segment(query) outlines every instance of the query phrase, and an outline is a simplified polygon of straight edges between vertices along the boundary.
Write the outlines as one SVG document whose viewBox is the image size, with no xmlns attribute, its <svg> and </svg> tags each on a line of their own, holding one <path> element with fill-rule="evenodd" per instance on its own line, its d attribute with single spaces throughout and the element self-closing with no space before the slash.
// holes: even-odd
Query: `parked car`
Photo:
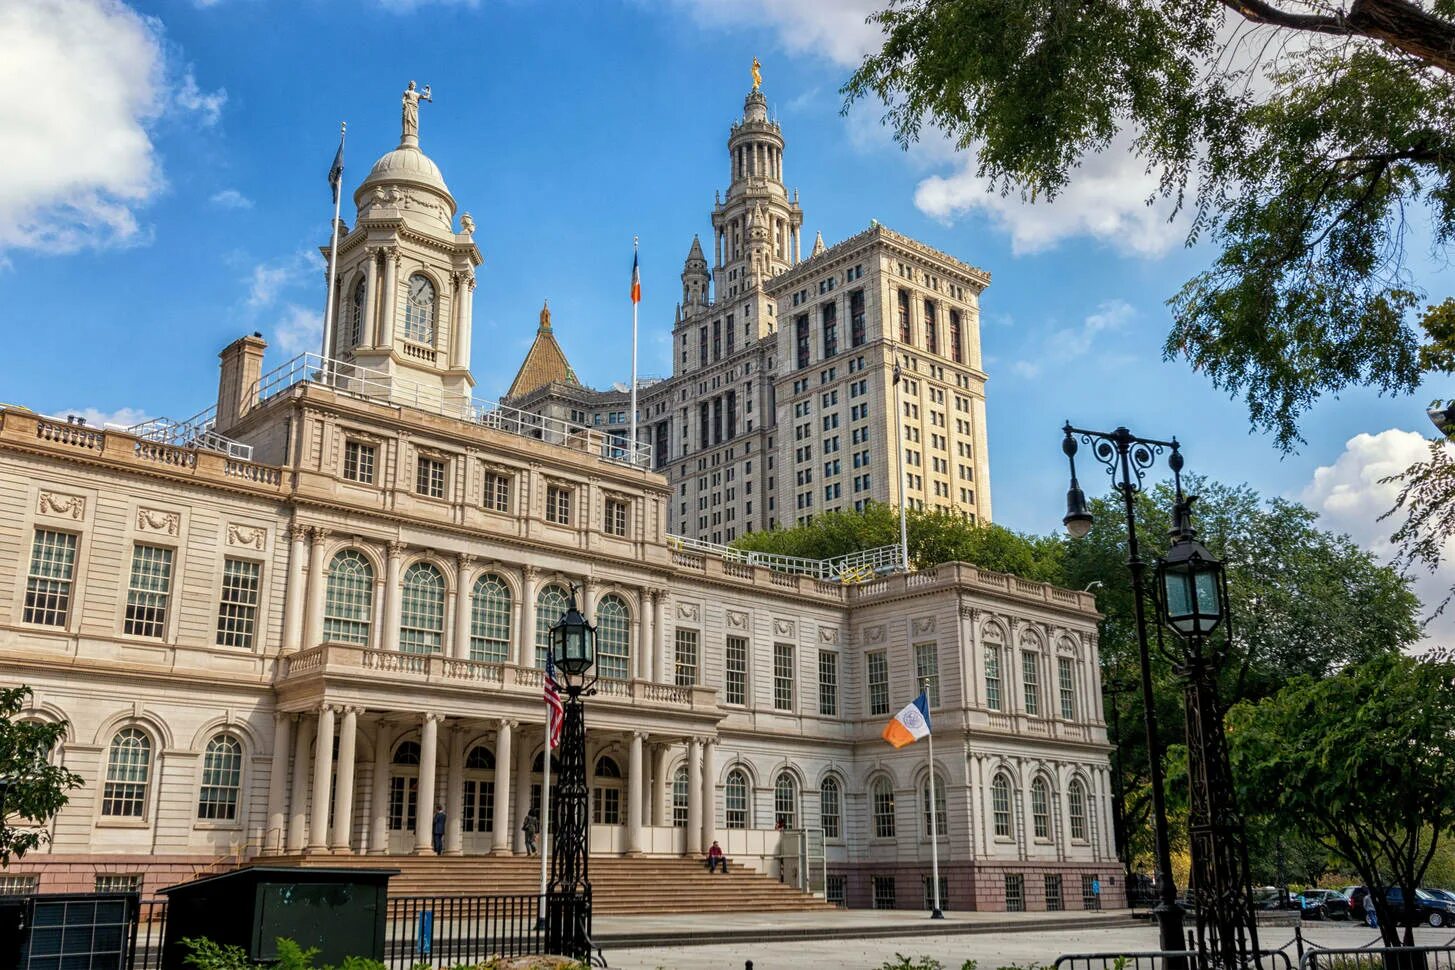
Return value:
<svg viewBox="0 0 1455 970">
<path fill-rule="evenodd" d="M 1421 889 L 1417 889 L 1414 904 L 1416 922 L 1425 923 L 1433 927 L 1441 927 L 1455 922 L 1455 903 L 1431 894 Z M 1404 901 L 1401 887 L 1391 887 L 1386 890 L 1386 903 L 1400 925 L 1404 925 Z"/>
<path fill-rule="evenodd" d="M 1422 891 L 1448 902 L 1455 902 L 1455 892 L 1444 889 L 1430 888 L 1426 887 Z"/>
<path fill-rule="evenodd" d="M 1350 899 L 1339 892 L 1329 889 L 1308 889 L 1295 896 L 1304 919 L 1321 919 L 1342 920 L 1350 918 Z"/>
</svg>

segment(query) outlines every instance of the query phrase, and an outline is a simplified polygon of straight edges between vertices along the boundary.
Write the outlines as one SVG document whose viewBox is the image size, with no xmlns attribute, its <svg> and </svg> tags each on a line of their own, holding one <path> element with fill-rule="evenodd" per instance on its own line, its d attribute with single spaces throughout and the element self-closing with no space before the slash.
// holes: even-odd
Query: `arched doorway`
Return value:
<svg viewBox="0 0 1455 970">
<path fill-rule="evenodd" d="M 495 759 L 493 752 L 484 745 L 476 745 L 467 752 L 463 768 L 464 781 L 462 803 L 460 807 L 463 837 L 463 851 L 467 854 L 484 854 L 491 850 L 495 793 L 494 781 Z"/>
<path fill-rule="evenodd" d="M 421 755 L 419 742 L 402 740 L 396 747 L 390 765 L 387 817 L 388 829 L 388 851 L 392 854 L 408 854 L 413 850 L 415 843 L 415 828 L 418 817 L 418 778 Z"/>
</svg>

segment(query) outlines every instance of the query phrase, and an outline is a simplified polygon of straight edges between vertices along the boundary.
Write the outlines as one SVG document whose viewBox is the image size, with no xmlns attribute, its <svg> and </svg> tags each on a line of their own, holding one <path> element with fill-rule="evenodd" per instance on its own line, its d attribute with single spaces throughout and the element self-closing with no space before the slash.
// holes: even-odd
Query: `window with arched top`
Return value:
<svg viewBox="0 0 1455 970">
<path fill-rule="evenodd" d="M 984 649 L 984 665 L 986 706 L 992 710 L 1002 710 L 1002 645 L 999 641 L 987 639 Z"/>
<path fill-rule="evenodd" d="M 1031 788 L 1032 817 L 1034 837 L 1038 839 L 1049 839 L 1051 835 L 1050 808 L 1050 793 L 1049 786 L 1043 778 L 1036 778 L 1033 782 Z"/>
<path fill-rule="evenodd" d="M 435 339 L 436 295 L 434 284 L 424 275 L 416 273 L 409 277 L 406 296 L 404 337 L 418 343 L 433 345 Z"/>
<path fill-rule="evenodd" d="M 418 766 L 421 761 L 421 749 L 419 743 L 414 741 L 403 741 L 396 747 L 391 764 L 401 766 Z"/>
<path fill-rule="evenodd" d="M 418 767 L 421 762 L 421 747 L 417 741 L 401 741 L 396 747 L 391 762 L 391 769 L 388 780 L 388 828 L 392 831 L 413 831 L 416 827 L 419 797 L 418 786 Z"/>
<path fill-rule="evenodd" d="M 237 820 L 243 761 L 241 743 L 234 735 L 221 733 L 210 738 L 204 750 L 202 775 L 197 811 L 198 819 L 220 821 Z"/>
<path fill-rule="evenodd" d="M 368 646 L 370 639 L 370 627 L 373 609 L 374 571 L 369 561 L 358 550 L 346 549 L 336 554 L 330 564 L 326 587 L 323 637 L 324 641 Z"/>
<path fill-rule="evenodd" d="M 1012 788 L 1009 778 L 1003 773 L 998 773 L 993 779 L 991 788 L 994 831 L 997 838 L 1012 838 L 1014 834 L 1012 808 Z"/>
<path fill-rule="evenodd" d="M 145 817 L 150 774 L 152 742 L 146 733 L 134 726 L 117 731 L 108 747 L 106 777 L 102 794 L 102 815 L 107 817 L 130 818 L 141 818 Z"/>
<path fill-rule="evenodd" d="M 412 564 L 405 572 L 402 581 L 399 641 L 401 652 L 427 654 L 442 652 L 444 619 L 445 584 L 444 577 L 436 567 L 426 561 Z"/>
<path fill-rule="evenodd" d="M 595 621 L 597 625 L 596 642 L 596 660 L 600 676 L 604 678 L 624 680 L 630 678 L 630 609 L 622 598 L 613 593 L 601 598 L 597 605 Z"/>
<path fill-rule="evenodd" d="M 462 828 L 465 833 L 492 832 L 495 798 L 494 771 L 496 764 L 493 752 L 485 745 L 474 745 L 465 757 L 462 800 L 460 809 Z"/>
<path fill-rule="evenodd" d="M 360 278 L 355 288 L 350 313 L 350 347 L 358 347 L 362 342 L 366 312 L 367 292 L 367 282 L 365 278 Z"/>
<path fill-rule="evenodd" d="M 500 576 L 485 573 L 472 586 L 471 609 L 470 660 L 504 663 L 509 660 L 511 598 L 510 588 Z"/>
<path fill-rule="evenodd" d="M 947 825 L 946 792 L 945 778 L 937 773 L 934 778 L 933 805 L 934 805 L 933 832 L 937 838 L 945 838 Z M 932 832 L 930 811 L 931 799 L 930 783 L 928 775 L 921 786 L 920 798 L 923 833 L 924 837 L 929 838 Z"/>
<path fill-rule="evenodd" d="M 536 664 L 537 668 L 544 668 L 547 653 L 550 648 L 550 631 L 552 626 L 559 622 L 569 606 L 569 595 L 565 589 L 557 585 L 547 585 L 538 592 L 536 603 L 536 628 L 535 632 Z"/>
<path fill-rule="evenodd" d="M 774 784 L 774 804 L 775 826 L 787 830 L 798 829 L 799 804 L 797 781 L 788 771 L 779 772 Z"/>
<path fill-rule="evenodd" d="M 612 757 L 602 756 L 597 761 L 595 768 L 595 777 L 599 779 L 613 779 L 620 780 L 623 774 L 617 762 Z"/>
<path fill-rule="evenodd" d="M 842 786 L 836 777 L 828 776 L 822 782 L 820 788 L 820 825 L 826 839 L 839 839 L 841 835 L 842 801 Z"/>
<path fill-rule="evenodd" d="M 735 768 L 728 774 L 724 788 L 725 820 L 725 827 L 731 829 L 747 829 L 751 823 L 751 814 L 749 800 L 749 786 L 746 774 L 740 769 Z"/>
<path fill-rule="evenodd" d="M 895 802 L 892 784 L 887 777 L 880 776 L 872 781 L 870 789 L 874 838 L 894 838 L 896 829 L 895 820 Z"/>
<path fill-rule="evenodd" d="M 1071 840 L 1078 842 L 1088 842 L 1087 805 L 1087 800 L 1085 787 L 1080 779 L 1073 779 L 1068 786 L 1067 793 L 1068 810 Z"/>
<path fill-rule="evenodd" d="M 688 825 L 689 802 L 689 783 L 688 772 L 686 766 L 680 766 L 673 775 L 672 790 L 672 826 L 679 828 L 684 828 Z"/>
<path fill-rule="evenodd" d="M 596 761 L 592 790 L 592 820 L 594 824 L 617 825 L 621 824 L 622 773 L 619 765 L 612 757 L 602 756 Z"/>
<path fill-rule="evenodd" d="M 496 764 L 494 754 L 490 749 L 482 745 L 477 745 L 471 749 L 466 758 L 463 768 L 468 771 L 494 771 Z"/>
</svg>

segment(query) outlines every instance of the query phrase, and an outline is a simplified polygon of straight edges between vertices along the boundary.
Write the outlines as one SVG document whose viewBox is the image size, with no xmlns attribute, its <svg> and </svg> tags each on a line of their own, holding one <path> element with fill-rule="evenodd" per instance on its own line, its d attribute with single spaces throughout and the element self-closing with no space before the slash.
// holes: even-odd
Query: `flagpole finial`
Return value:
<svg viewBox="0 0 1455 970">
<path fill-rule="evenodd" d="M 341 121 L 340 127 L 341 135 L 345 134 L 347 129 L 347 121 Z"/>
<path fill-rule="evenodd" d="M 639 247 L 639 237 L 634 234 L 633 241 L 634 249 Z"/>
</svg>

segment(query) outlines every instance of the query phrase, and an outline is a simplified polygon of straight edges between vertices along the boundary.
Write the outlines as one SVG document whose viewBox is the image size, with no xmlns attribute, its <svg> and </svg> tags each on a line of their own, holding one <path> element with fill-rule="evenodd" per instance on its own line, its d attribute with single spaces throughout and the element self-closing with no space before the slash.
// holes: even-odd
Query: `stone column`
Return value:
<svg viewBox="0 0 1455 970">
<path fill-rule="evenodd" d="M 535 667 L 536 611 L 536 599 L 541 571 L 533 567 L 527 566 L 522 569 L 522 608 L 520 628 L 520 639 L 516 661 L 517 665 L 523 668 Z M 519 847 L 523 850 L 523 841 Z"/>
<path fill-rule="evenodd" d="M 294 740 L 294 759 L 290 790 L 290 811 L 287 847 L 289 854 L 303 851 L 307 834 L 306 830 L 308 818 L 306 810 L 310 760 L 315 726 L 313 718 L 306 714 L 300 717 Z"/>
<path fill-rule="evenodd" d="M 495 797 L 492 818 L 492 854 L 511 855 L 511 815 L 509 811 L 511 792 L 511 767 L 513 734 L 516 721 L 501 720 L 497 732 L 495 771 L 494 775 Z"/>
<path fill-rule="evenodd" d="M 654 824 L 658 826 L 672 826 L 672 818 L 670 796 L 672 780 L 668 770 L 672 747 L 666 743 L 657 745 L 655 756 L 655 767 L 653 781 L 653 808 Z"/>
<path fill-rule="evenodd" d="M 387 349 L 393 348 L 394 338 L 394 319 L 396 307 L 396 292 L 399 256 L 397 248 L 390 247 L 384 251 L 384 280 L 379 330 L 380 336 L 377 346 Z"/>
<path fill-rule="evenodd" d="M 328 826 L 331 786 L 333 778 L 333 748 L 335 721 L 334 707 L 325 704 L 319 709 L 312 782 L 311 817 L 307 853 L 323 853 L 328 851 Z"/>
<path fill-rule="evenodd" d="M 351 854 L 353 850 L 354 801 L 355 797 L 355 771 L 358 707 L 347 706 L 342 709 L 342 717 L 340 725 L 333 829 L 331 847 L 334 854 Z"/>
<path fill-rule="evenodd" d="M 689 740 L 687 755 L 688 781 L 688 820 L 686 836 L 686 854 L 693 857 L 701 855 L 703 848 L 701 843 L 703 807 L 703 793 L 701 763 L 701 740 L 695 737 Z"/>
<path fill-rule="evenodd" d="M 714 739 L 707 739 L 702 746 L 702 811 L 701 822 L 702 832 L 701 837 L 703 850 L 710 846 L 715 837 L 715 817 L 716 795 L 715 772 L 715 753 L 718 742 Z"/>
<path fill-rule="evenodd" d="M 583 578 L 580 584 L 581 607 L 588 622 L 595 622 L 596 603 L 598 596 L 597 586 L 589 579 Z"/>
<path fill-rule="evenodd" d="M 425 713 L 421 723 L 420 762 L 418 773 L 418 803 L 415 832 L 415 854 L 433 854 L 431 829 L 437 795 L 435 791 L 436 769 L 438 757 L 438 734 L 441 716 L 434 713 Z"/>
<path fill-rule="evenodd" d="M 632 732 L 630 739 L 627 787 L 628 806 L 627 815 L 627 827 L 625 843 L 626 854 L 630 856 L 640 855 L 643 847 L 643 790 L 641 782 L 643 771 L 643 734 L 639 732 Z"/>
<path fill-rule="evenodd" d="M 653 680 L 660 684 L 667 683 L 670 675 L 667 654 L 665 622 L 665 608 L 666 594 L 658 589 L 652 593 L 653 629 L 654 643 L 652 651 L 653 663 Z"/>
<path fill-rule="evenodd" d="M 632 676 L 642 680 L 651 680 L 654 631 L 654 613 L 651 603 L 652 591 L 644 587 L 639 590 L 637 616 L 633 618 L 638 620 L 637 625 L 636 649 L 637 653 L 635 669 Z"/>
<path fill-rule="evenodd" d="M 661 824 L 653 819 L 654 801 L 653 776 L 656 765 L 655 746 L 649 742 L 644 741 L 643 762 L 643 769 L 640 787 L 643 806 L 643 821 L 645 826 L 651 826 Z"/>
<path fill-rule="evenodd" d="M 371 854 L 387 854 L 389 844 L 387 818 L 391 755 L 391 731 L 388 725 L 381 720 L 376 729 L 372 795 L 370 810 L 370 829 L 369 850 Z"/>
<path fill-rule="evenodd" d="M 472 612 L 472 568 L 476 557 L 463 553 L 458 556 L 458 566 L 456 606 L 453 645 L 448 655 L 458 659 L 470 659 L 470 636 Z"/>
<path fill-rule="evenodd" d="M 288 794 L 287 773 L 294 715 L 280 711 L 275 713 L 275 726 L 272 748 L 272 759 L 269 780 L 267 828 L 264 840 L 264 851 L 270 854 L 279 852 L 283 849 L 286 821 L 285 802 Z"/>
<path fill-rule="evenodd" d="M 308 567 L 307 594 L 307 607 L 300 650 L 319 645 L 323 639 L 323 618 L 326 588 L 325 567 L 323 560 L 323 547 L 328 535 L 326 529 L 314 528 L 311 532 L 311 549 Z"/>
<path fill-rule="evenodd" d="M 378 316 L 379 289 L 377 264 L 378 250 L 372 247 L 366 250 L 367 256 L 364 266 L 366 283 L 365 312 L 360 338 L 362 343 L 369 346 L 377 345 L 376 323 Z"/>
<path fill-rule="evenodd" d="M 511 827 L 516 854 L 523 854 L 526 850 L 522 826 L 530 808 L 531 792 L 531 745 L 522 730 L 519 748 L 515 755 L 516 759 L 515 792 L 515 811 Z"/>
<path fill-rule="evenodd" d="M 472 342 L 473 295 L 476 285 L 476 279 L 473 273 L 467 273 L 461 292 L 462 306 L 462 315 L 461 352 L 457 366 L 462 369 L 469 369 L 471 364 Z"/>
<path fill-rule="evenodd" d="M 384 613 L 384 627 L 378 640 L 381 649 L 398 652 L 402 601 L 400 584 L 402 560 L 406 545 L 399 541 L 390 541 L 387 546 L 386 577 L 384 593 L 385 608 Z"/>
<path fill-rule="evenodd" d="M 464 745 L 467 739 L 462 728 L 458 725 L 448 730 L 449 741 L 447 745 L 447 775 L 444 805 L 446 812 L 446 830 L 444 842 L 444 854 L 454 856 L 463 855 L 463 768 L 465 757 Z"/>
<path fill-rule="evenodd" d="M 307 545 L 308 531 L 307 527 L 295 524 L 289 528 L 290 548 L 283 623 L 283 652 L 292 652 L 301 649 L 306 601 L 308 594 L 306 582 L 307 576 Z"/>
</svg>

